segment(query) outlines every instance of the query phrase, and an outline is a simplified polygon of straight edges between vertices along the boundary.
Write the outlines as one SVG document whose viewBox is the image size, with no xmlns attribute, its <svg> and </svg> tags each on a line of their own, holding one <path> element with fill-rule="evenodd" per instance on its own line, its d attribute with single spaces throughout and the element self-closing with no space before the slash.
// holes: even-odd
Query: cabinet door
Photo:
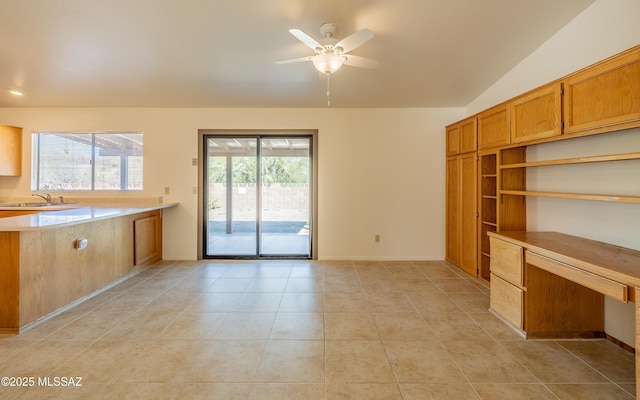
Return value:
<svg viewBox="0 0 640 400">
<path fill-rule="evenodd" d="M 457 123 L 446 127 L 446 156 L 457 155 L 459 152 L 459 126 Z"/>
<path fill-rule="evenodd" d="M 138 266 L 154 263 L 161 260 L 162 254 L 162 250 L 161 219 L 159 214 L 138 219 L 134 221 L 134 264 Z"/>
<path fill-rule="evenodd" d="M 471 153 L 461 156 L 461 189 L 460 193 L 461 211 L 460 268 L 471 275 L 477 276 L 477 265 L 476 261 L 477 257 L 477 162 L 476 153 Z"/>
<path fill-rule="evenodd" d="M 509 109 L 506 102 L 484 111 L 478 115 L 478 125 L 479 149 L 485 149 L 510 144 L 510 126 Z"/>
<path fill-rule="evenodd" d="M 22 154 L 22 128 L 7 126 L 0 126 L 0 175 L 5 176 L 21 176 Z"/>
<path fill-rule="evenodd" d="M 511 143 L 518 143 L 560 135 L 562 133 L 561 120 L 561 83 L 557 83 L 537 89 L 510 102 L 511 130 Z"/>
<path fill-rule="evenodd" d="M 460 241 L 460 157 L 451 157 L 447 158 L 446 173 L 446 260 L 457 266 L 459 265 Z"/>
<path fill-rule="evenodd" d="M 564 133 L 572 133 L 586 131 L 603 132 L 640 126 L 640 46 L 613 58 L 604 61 L 568 77 L 564 82 Z"/>
<path fill-rule="evenodd" d="M 459 123 L 459 134 L 460 138 L 459 143 L 459 149 L 460 153 L 476 152 L 477 148 L 477 121 L 476 116 L 463 121 Z"/>
</svg>

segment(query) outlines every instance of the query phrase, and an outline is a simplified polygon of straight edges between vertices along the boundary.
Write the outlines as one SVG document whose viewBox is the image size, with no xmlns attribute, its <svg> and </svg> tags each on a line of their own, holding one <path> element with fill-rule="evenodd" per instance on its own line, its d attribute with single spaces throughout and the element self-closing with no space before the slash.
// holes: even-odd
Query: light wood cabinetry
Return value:
<svg viewBox="0 0 640 400">
<path fill-rule="evenodd" d="M 446 142 L 447 156 L 457 155 L 463 153 L 475 152 L 477 148 L 477 117 L 472 117 L 446 127 Z"/>
<path fill-rule="evenodd" d="M 461 156 L 461 187 L 460 191 L 461 195 L 460 202 L 461 218 L 460 241 L 460 268 L 473 276 L 477 276 L 477 174 L 477 158 L 476 153 L 469 153 Z"/>
<path fill-rule="evenodd" d="M 640 153 L 621 153 L 530 162 L 526 161 L 527 147 L 543 143 L 640 126 L 640 45 L 626 52 L 488 109 L 447 127 L 447 242 L 446 257 L 448 261 L 487 281 L 491 278 L 491 248 L 487 233 L 526 230 L 526 196 L 537 196 L 635 203 L 640 203 L 640 197 L 610 193 L 579 193 L 527 190 L 526 177 L 528 169 L 551 166 L 608 162 L 622 162 L 640 159 Z M 477 131 L 477 183 L 474 187 L 467 181 L 463 181 L 470 164 L 463 168 L 461 154 L 473 152 L 473 131 Z M 471 257 L 465 262 L 462 254 L 472 246 L 467 242 L 466 229 L 470 226 L 476 226 L 476 273 L 471 267 Z M 471 220 L 472 208 L 466 199 L 471 190 L 477 190 L 476 209 L 479 219 Z"/>
<path fill-rule="evenodd" d="M 459 154 L 459 141 L 460 133 L 459 124 L 457 123 L 450 126 L 446 127 L 446 155 L 450 156 Z"/>
<path fill-rule="evenodd" d="M 20 176 L 22 167 L 22 128 L 9 126 L 4 126 L 0 125 L 0 176 Z"/>
<path fill-rule="evenodd" d="M 0 210 L 0 218 L 16 216 L 27 215 L 40 213 L 40 211 L 32 211 L 22 210 L 24 211 L 16 210 Z"/>
<path fill-rule="evenodd" d="M 0 231 L 0 318 L 0 333 L 18 333 L 22 328 L 139 270 L 142 264 L 148 264 L 156 259 L 161 227 L 161 209 L 67 226 L 17 231 Z M 138 266 L 134 262 L 134 236 L 140 237 L 147 256 Z M 88 239 L 88 246 L 80 251 L 75 247 L 78 238 Z M 136 220 L 140 229 L 134 232 Z"/>
<path fill-rule="evenodd" d="M 446 189 L 447 193 L 446 214 L 446 260 L 475 276 L 477 267 L 477 227 L 477 157 L 475 152 L 447 158 L 447 170 Z"/>
<path fill-rule="evenodd" d="M 640 252 L 591 240 L 554 232 L 504 232 L 490 234 L 492 250 L 492 271 L 495 275 L 491 285 L 491 310 L 520 331 L 528 338 L 604 337 L 604 294 L 621 302 L 635 301 L 634 289 L 640 281 L 640 272 L 636 269 L 640 262 Z M 518 290 L 522 290 L 523 302 L 521 318 L 517 318 L 514 297 Z"/>
<path fill-rule="evenodd" d="M 510 116 L 508 103 L 502 103 L 478 114 L 478 149 L 485 149 L 503 146 L 510 144 Z"/>
<path fill-rule="evenodd" d="M 447 158 L 446 165 L 446 238 L 446 245 L 445 257 L 447 261 L 455 265 L 459 265 L 460 255 L 460 239 L 461 217 L 461 199 L 460 177 L 461 173 L 460 160 L 460 156 L 456 156 Z"/>
<path fill-rule="evenodd" d="M 162 256 L 162 217 L 161 213 L 156 213 L 152 215 L 134 220 L 134 265 L 140 266 L 152 264 L 161 260 Z"/>
<path fill-rule="evenodd" d="M 587 68 L 572 75 L 563 80 L 564 89 L 563 110 L 564 134 L 585 133 L 596 133 L 640 126 L 640 45 L 625 52 Z"/>
<path fill-rule="evenodd" d="M 561 109 L 561 97 L 562 87 L 560 83 L 553 83 L 523 95 L 509 102 L 509 112 L 511 120 L 510 135 L 511 133 L 511 143 L 518 143 L 560 135 L 562 132 Z"/>
</svg>

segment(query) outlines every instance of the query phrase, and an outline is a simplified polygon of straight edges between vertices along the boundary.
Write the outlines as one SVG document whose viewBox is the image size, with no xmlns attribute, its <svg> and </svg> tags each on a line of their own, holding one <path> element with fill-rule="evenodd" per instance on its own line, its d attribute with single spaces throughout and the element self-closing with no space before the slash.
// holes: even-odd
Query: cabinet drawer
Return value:
<svg viewBox="0 0 640 400">
<path fill-rule="evenodd" d="M 527 263 L 588 288 L 625 303 L 628 301 L 628 289 L 627 285 L 609 279 L 557 261 L 548 258 L 531 252 L 527 250 L 525 256 Z"/>
<path fill-rule="evenodd" d="M 523 330 L 523 312 L 524 294 L 523 290 L 513 285 L 497 276 L 492 273 L 491 278 L 490 309 L 496 313 L 513 326 L 520 330 Z"/>
<path fill-rule="evenodd" d="M 521 247 L 490 236 L 490 241 L 491 261 L 490 265 L 491 273 L 496 275 L 516 286 L 523 287 L 523 269 L 524 265 L 523 258 L 523 248 Z"/>
</svg>

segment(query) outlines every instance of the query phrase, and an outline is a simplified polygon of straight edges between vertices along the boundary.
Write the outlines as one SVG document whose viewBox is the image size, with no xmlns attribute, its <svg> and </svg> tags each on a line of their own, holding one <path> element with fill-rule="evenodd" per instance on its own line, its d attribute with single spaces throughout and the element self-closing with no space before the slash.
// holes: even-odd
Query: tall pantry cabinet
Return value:
<svg viewBox="0 0 640 400">
<path fill-rule="evenodd" d="M 474 117 L 446 127 L 447 141 L 446 186 L 447 197 L 446 226 L 446 259 L 470 274 L 476 275 L 477 261 L 477 203 L 476 199 L 477 195 L 477 119 Z"/>
</svg>

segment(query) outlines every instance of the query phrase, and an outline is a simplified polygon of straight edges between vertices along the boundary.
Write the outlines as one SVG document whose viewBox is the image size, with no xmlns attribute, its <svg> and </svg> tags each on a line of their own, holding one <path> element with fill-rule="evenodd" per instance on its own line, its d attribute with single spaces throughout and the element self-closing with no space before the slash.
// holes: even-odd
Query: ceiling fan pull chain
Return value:
<svg viewBox="0 0 640 400">
<path fill-rule="evenodd" d="M 328 74 L 327 77 L 327 105 L 329 108 L 330 104 L 330 74 Z"/>
</svg>

